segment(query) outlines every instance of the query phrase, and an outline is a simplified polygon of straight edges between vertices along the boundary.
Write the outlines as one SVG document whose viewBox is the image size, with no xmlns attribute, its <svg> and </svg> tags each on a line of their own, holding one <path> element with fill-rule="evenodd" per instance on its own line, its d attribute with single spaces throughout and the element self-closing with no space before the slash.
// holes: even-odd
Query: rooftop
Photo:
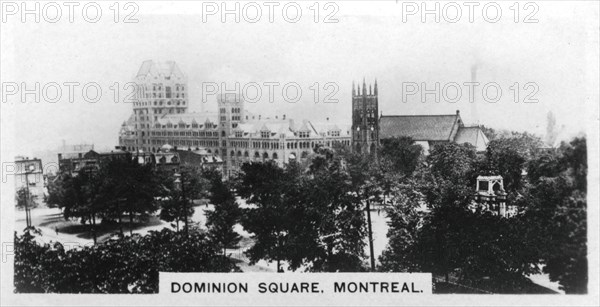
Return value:
<svg viewBox="0 0 600 307">
<path fill-rule="evenodd" d="M 457 114 L 449 115 L 421 115 L 399 116 L 381 116 L 380 121 L 380 138 L 388 138 L 402 136 L 407 136 L 416 141 L 452 141 L 452 132 L 463 124 L 457 111 Z"/>
</svg>

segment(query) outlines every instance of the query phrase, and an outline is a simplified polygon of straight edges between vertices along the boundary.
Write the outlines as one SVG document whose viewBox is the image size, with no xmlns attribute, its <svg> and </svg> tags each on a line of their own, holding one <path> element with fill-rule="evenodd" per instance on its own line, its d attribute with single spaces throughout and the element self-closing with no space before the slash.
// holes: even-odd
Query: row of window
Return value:
<svg viewBox="0 0 600 307">
<path fill-rule="evenodd" d="M 150 131 L 150 135 L 153 136 L 173 136 L 194 137 L 218 137 L 218 132 L 214 131 L 180 131 Z"/>
<path fill-rule="evenodd" d="M 218 132 L 205 132 L 203 131 L 199 132 L 157 131 L 150 131 L 149 134 L 155 137 L 218 137 Z M 256 141 L 252 142 L 242 141 L 230 141 L 230 147 L 241 148 L 255 148 L 277 150 L 281 148 L 279 142 L 274 142 Z M 286 142 L 286 149 L 309 149 L 314 147 L 319 144 L 323 144 L 330 147 L 332 143 L 331 141 L 316 140 L 318 141 L 304 142 Z M 185 144 L 197 146 L 197 144 L 215 144 L 207 146 L 218 146 L 218 140 L 173 140 L 174 143 L 181 142 L 181 144 Z M 143 143 L 162 144 L 167 142 L 167 140 L 149 140 L 143 139 Z M 333 142 L 340 142 L 346 145 L 349 145 L 350 141 L 348 140 L 334 140 Z M 222 147 L 226 147 L 227 143 L 224 139 L 223 142 Z"/>
<path fill-rule="evenodd" d="M 155 124 L 155 128 L 159 129 L 164 128 L 162 129 L 167 128 L 172 129 L 170 128 L 181 129 L 189 129 L 190 127 L 194 129 L 201 129 L 205 126 L 205 129 L 212 129 L 217 127 L 217 126 L 211 123 L 207 123 L 204 125 L 193 123 L 190 125 L 180 122 L 179 124 L 175 125 L 169 122 L 165 125 L 161 125 L 160 123 Z M 215 136 L 219 136 L 218 135 L 215 131 Z"/>
<path fill-rule="evenodd" d="M 139 149 L 145 151 L 150 151 L 154 153 L 158 152 L 160 151 L 160 147 L 147 147 L 143 146 L 143 147 L 130 146 L 126 146 L 125 150 L 126 149 L 128 151 L 135 151 Z M 207 153 L 211 154 L 213 153 L 212 149 L 208 148 L 207 150 L 206 148 Z M 219 153 L 218 149 L 215 149 L 214 152 L 215 155 L 219 155 Z M 198 147 L 194 148 L 197 150 L 200 148 Z M 190 149 L 193 149 L 190 144 Z M 184 146 L 186 145 L 181 145 Z"/>
<path fill-rule="evenodd" d="M 278 142 L 266 142 L 262 141 L 264 142 L 251 142 L 251 148 L 272 149 L 279 149 L 280 147 Z M 239 147 L 244 147 L 248 148 L 245 146 L 241 146 Z M 242 142 L 241 142 L 242 144 L 244 143 Z"/>
<path fill-rule="evenodd" d="M 144 139 L 142 144 L 160 145 L 169 144 L 175 146 L 183 146 L 192 147 L 192 146 L 196 147 L 200 146 L 201 147 L 218 147 L 219 145 L 218 141 L 214 140 L 170 140 L 154 139 L 148 140 Z"/>
<path fill-rule="evenodd" d="M 296 134 L 298 134 L 298 137 L 303 138 L 309 138 L 310 136 L 310 131 L 300 131 Z"/>
<path fill-rule="evenodd" d="M 198 146 L 203 147 L 218 147 L 218 141 L 200 140 L 192 140 L 194 141 L 186 140 L 174 140 L 172 146 L 180 146 L 199 149 Z M 249 156 L 249 152 L 244 150 L 244 154 L 240 151 L 235 152 L 231 150 L 230 155 L 232 157 L 236 156 L 240 158 L 243 154 L 243 157 L 248 158 Z M 338 142 L 342 142 L 340 143 L 347 146 L 351 145 L 349 140 L 344 140 L 342 141 L 336 141 L 332 142 L 328 141 L 324 143 L 328 146 L 332 146 L 333 143 Z M 170 143 L 166 140 L 152 140 L 152 142 L 148 142 L 149 144 L 156 145 L 162 145 Z M 145 151 L 150 151 L 155 152 L 159 151 L 160 147 L 147 147 L 143 146 L 145 147 L 139 148 Z M 134 151 L 138 148 L 135 146 L 126 146 L 126 149 L 130 151 Z M 302 151 L 300 158 L 306 158 L 308 154 L 308 151 Z M 269 157 L 268 153 L 265 151 L 262 155 L 262 158 L 268 159 Z M 254 158 L 260 158 L 261 156 L 259 152 L 254 152 Z M 273 153 L 271 157 L 274 159 L 278 159 L 278 153 Z M 214 149 L 214 154 L 218 155 L 219 153 L 218 149 Z M 297 156 L 295 152 L 290 153 L 290 157 Z M 212 149 L 207 148 L 207 153 L 212 153 Z M 227 152 L 223 152 L 223 156 L 227 156 Z M 297 145 L 292 147 L 298 147 L 297 143 L 293 143 Z M 273 148 L 265 148 L 268 149 L 275 149 Z"/>
<path fill-rule="evenodd" d="M 184 100 L 176 100 L 174 101 L 168 100 L 166 101 L 166 105 L 175 105 L 179 106 L 181 105 L 185 106 L 186 105 L 186 101 Z M 165 101 L 163 100 L 159 100 L 158 102 L 156 99 L 153 103 L 154 106 L 163 106 L 165 103 Z M 166 98 L 171 98 L 169 97 L 168 97 Z"/>
<path fill-rule="evenodd" d="M 162 91 L 162 88 L 163 90 L 162 84 L 153 83 L 155 84 L 152 84 L 152 90 L 155 91 Z M 181 84 L 176 84 L 175 87 L 176 91 L 184 91 L 185 89 L 185 85 Z M 171 90 L 171 86 L 165 86 L 165 90 L 169 91 Z M 144 85 L 143 87 L 145 90 L 149 90 L 149 86 L 148 85 Z"/>
<path fill-rule="evenodd" d="M 230 151 L 230 155 L 232 162 L 232 163 L 236 163 L 233 161 L 237 158 L 238 159 L 245 158 L 243 159 L 248 159 L 250 158 L 249 153 L 250 152 L 246 151 L 242 154 L 242 152 L 238 150 L 237 155 L 235 151 Z M 279 157 L 277 153 L 273 153 L 270 158 L 269 154 L 265 151 L 262 155 L 258 152 L 255 152 L 253 156 L 254 159 L 258 159 L 262 158 L 263 159 L 267 159 L 271 158 L 275 160 L 279 159 Z"/>
<path fill-rule="evenodd" d="M 138 107 L 147 106 L 152 106 L 150 105 L 157 106 L 161 106 L 165 105 L 169 106 L 173 105 L 174 106 L 185 106 L 186 104 L 186 100 L 176 99 L 174 100 L 169 100 L 165 101 L 165 100 L 144 101 L 138 102 L 134 102 L 134 106 Z M 157 98 L 161 98 L 163 97 L 159 97 Z M 170 98 L 172 97 L 168 97 L 166 98 Z"/>
</svg>

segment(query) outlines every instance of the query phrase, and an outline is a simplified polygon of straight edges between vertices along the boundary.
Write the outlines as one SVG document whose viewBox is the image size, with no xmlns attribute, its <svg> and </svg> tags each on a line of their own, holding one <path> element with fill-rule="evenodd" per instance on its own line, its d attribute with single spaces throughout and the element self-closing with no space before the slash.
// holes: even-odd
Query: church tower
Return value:
<svg viewBox="0 0 600 307">
<path fill-rule="evenodd" d="M 363 80 L 362 90 L 359 83 L 357 90 L 353 82 L 352 95 L 352 151 L 360 153 L 375 153 L 379 143 L 379 138 L 378 99 L 378 92 L 377 83 L 376 79 L 373 88 L 370 84 L 368 88 L 364 79 Z"/>
</svg>

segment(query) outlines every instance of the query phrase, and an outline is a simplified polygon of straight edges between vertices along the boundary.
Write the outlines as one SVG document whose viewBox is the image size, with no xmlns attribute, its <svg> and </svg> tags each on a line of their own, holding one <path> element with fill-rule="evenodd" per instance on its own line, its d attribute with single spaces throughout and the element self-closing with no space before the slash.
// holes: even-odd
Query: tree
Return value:
<svg viewBox="0 0 600 307">
<path fill-rule="evenodd" d="M 319 272 L 352 272 L 363 271 L 365 226 L 365 220 L 362 201 L 355 193 L 348 173 L 343 169 L 340 157 L 327 150 L 317 150 L 307 173 L 295 172 L 300 179 L 295 186 L 296 190 L 292 192 L 289 198 L 290 221 L 287 242 L 289 252 L 287 257 L 293 270 L 304 264 L 310 271 Z"/>
<path fill-rule="evenodd" d="M 259 259 L 276 260 L 280 268 L 280 261 L 287 261 L 292 271 L 304 266 L 308 270 L 318 272 L 325 271 L 334 272 L 339 271 L 354 272 L 363 270 L 365 225 L 362 200 L 356 194 L 350 177 L 342 164 L 342 159 L 327 148 L 317 147 L 306 168 L 302 165 L 293 162 L 282 168 L 272 162 L 243 164 L 237 192 L 253 207 L 244 210 L 242 224 L 245 229 L 253 234 L 256 243 L 248 252 L 253 262 Z"/>
<path fill-rule="evenodd" d="M 175 222 L 175 224 L 177 231 L 180 231 L 180 222 L 184 222 L 186 220 L 194 214 L 194 207 L 184 204 L 183 197 L 180 191 L 171 191 L 168 197 L 161 200 L 160 204 L 161 208 L 159 218 L 167 222 Z"/>
<path fill-rule="evenodd" d="M 38 204 L 36 200 L 37 196 L 30 192 L 30 190 L 26 187 L 20 187 L 22 188 L 18 189 L 15 197 L 16 203 L 16 207 L 20 209 L 30 209 L 35 208 L 39 205 Z"/>
<path fill-rule="evenodd" d="M 489 143 L 486 153 L 486 161 L 482 171 L 483 174 L 494 175 L 499 175 L 503 177 L 504 185 L 507 192 L 516 192 L 522 187 L 522 175 L 525 165 L 531 154 L 528 148 L 521 139 L 513 138 L 499 138 Z"/>
<path fill-rule="evenodd" d="M 120 225 L 122 215 L 128 212 L 130 220 L 130 229 L 132 229 L 134 215 L 144 218 L 155 212 L 157 208 L 155 198 L 160 192 L 159 184 L 155 178 L 155 173 L 150 165 L 140 165 L 134 161 L 118 159 L 103 161 L 97 168 L 87 167 L 81 170 L 76 175 L 64 174 L 59 174 L 56 180 L 50 184 L 47 200 L 50 204 L 55 205 L 62 209 L 65 219 L 80 218 L 83 224 L 88 224 L 96 242 L 96 230 L 97 219 L 100 218 L 104 221 L 118 219 Z"/>
<path fill-rule="evenodd" d="M 532 170 L 530 177 L 531 187 L 525 193 L 521 201 L 526 207 L 524 219 L 530 227 L 530 233 L 534 233 L 537 249 L 544 264 L 544 272 L 549 274 L 551 280 L 559 282 L 563 290 L 567 293 L 587 293 L 588 274 L 587 253 L 587 203 L 586 199 L 587 185 L 586 177 L 587 173 L 587 147 L 585 138 L 575 138 L 569 143 L 562 143 L 557 153 L 540 156 L 529 163 Z"/>
<path fill-rule="evenodd" d="M 290 219 L 287 208 L 287 195 L 296 181 L 295 177 L 272 161 L 262 163 L 246 163 L 242 165 L 237 191 L 240 196 L 246 199 L 247 203 L 253 207 L 244 209 L 241 223 L 245 230 L 253 234 L 256 243 L 247 251 L 251 264 L 255 263 L 261 259 L 277 261 L 278 270 L 280 270 L 280 261 L 286 259 L 288 227 Z"/>
<path fill-rule="evenodd" d="M 490 127 L 487 127 L 483 125 L 480 127 L 485 136 L 487 137 L 489 141 L 495 140 L 498 136 L 498 132 L 494 129 Z"/>
<path fill-rule="evenodd" d="M 210 202 L 214 205 L 214 210 L 210 211 L 206 211 L 208 235 L 223 251 L 223 255 L 226 255 L 226 249 L 235 247 L 239 243 L 241 236 L 234 230 L 234 226 L 240 221 L 242 212 L 235 199 L 234 193 L 228 183 L 223 181 L 220 172 L 215 170 L 206 170 L 203 175 L 210 183 L 210 188 L 208 189 Z"/>
<path fill-rule="evenodd" d="M 96 218 L 103 209 L 100 202 L 100 188 L 102 181 L 92 168 L 84 168 L 75 176 L 68 174 L 62 174 L 60 178 L 55 182 L 49 192 L 48 200 L 52 203 L 57 204 L 58 207 L 63 210 L 63 215 L 66 220 L 73 218 L 79 218 L 82 224 L 88 224 L 90 233 L 91 233 L 95 243 L 97 238 L 96 233 Z"/>
<path fill-rule="evenodd" d="M 64 196 L 66 192 L 65 188 L 65 184 L 64 182 L 67 177 L 63 174 L 59 173 L 51 180 L 49 180 L 47 187 L 48 193 L 44 195 L 44 201 L 48 207 L 53 208 L 57 208 L 60 204 L 64 202 Z"/>
<path fill-rule="evenodd" d="M 372 229 L 371 212 L 374 205 L 383 205 L 384 190 L 386 186 L 382 179 L 382 170 L 392 163 L 388 160 L 382 160 L 387 163 L 380 162 L 374 155 L 365 155 L 360 153 L 344 151 L 340 151 L 339 153 L 345 164 L 344 168 L 349 178 L 351 188 L 351 192 L 360 202 L 367 218 L 366 224 L 369 247 L 371 270 L 375 270 L 374 246 Z"/>
<path fill-rule="evenodd" d="M 161 203 L 161 209 L 160 218 L 169 222 L 176 221 L 178 231 L 179 229 L 179 222 L 184 222 L 184 232 L 189 232 L 189 217 L 193 216 L 195 211 L 192 204 L 194 199 L 200 199 L 206 196 L 208 184 L 207 179 L 203 177 L 200 169 L 195 167 L 181 167 L 178 173 L 168 174 L 162 176 L 163 187 L 166 187 L 166 191 L 163 195 L 163 200 Z"/>
<path fill-rule="evenodd" d="M 412 178 L 405 178 L 392 184 L 390 203 L 387 213 L 390 217 L 389 244 L 381 258 L 383 271 L 430 271 L 437 275 L 444 275 L 448 281 L 451 275 L 463 282 L 477 283 L 486 277 L 494 277 L 497 291 L 508 291 L 514 287 L 513 282 L 522 282 L 522 275 L 536 272 L 536 255 L 531 253 L 521 235 L 524 225 L 517 220 L 510 220 L 484 212 L 472 212 L 469 206 L 474 202 L 473 183 L 479 171 L 478 166 L 481 162 L 472 146 L 449 143 L 435 145 L 427 159 L 427 167 L 419 167 Z M 429 212 L 420 211 L 421 203 L 427 203 Z"/>
<path fill-rule="evenodd" d="M 392 138 L 381 139 L 381 148 L 379 152 L 380 158 L 389 160 L 396 171 L 408 176 L 412 175 L 418 165 L 420 159 L 423 151 L 423 148 L 415 143 L 413 139 L 409 137 L 396 137 Z"/>
<path fill-rule="evenodd" d="M 419 232 L 423 222 L 424 214 L 419 208 L 424 199 L 423 195 L 418 190 L 419 184 L 416 180 L 412 179 L 404 182 L 394 180 L 387 192 L 388 200 L 386 208 L 386 212 L 389 219 L 388 224 L 388 243 L 380 258 L 381 265 L 379 269 L 383 271 L 402 272 L 414 272 L 419 271 L 418 259 L 420 257 L 413 249 L 419 237 Z"/>
<path fill-rule="evenodd" d="M 158 209 L 158 204 L 155 199 L 160 193 L 160 187 L 159 183 L 156 179 L 155 172 L 151 165 L 141 165 L 134 161 L 115 159 L 107 162 L 100 166 L 98 177 L 102 185 L 100 194 L 97 199 L 103 204 L 103 216 L 107 218 L 112 218 L 117 217 L 120 223 L 122 214 L 129 214 L 130 233 L 132 233 L 134 215 L 139 217 L 137 218 L 144 220 Z"/>
<path fill-rule="evenodd" d="M 158 293 L 159 272 L 232 272 L 240 270 L 230 260 L 220 254 L 220 250 L 200 231 L 192 229 L 188 235 L 166 229 L 161 231 L 151 231 L 145 236 L 136 235 L 107 240 L 94 246 L 67 250 L 59 243 L 51 244 L 39 244 L 28 230 L 20 237 L 15 233 L 15 266 L 14 274 L 15 292 L 21 293 Z"/>
<path fill-rule="evenodd" d="M 421 170 L 421 190 L 425 197 L 425 200 L 430 208 L 442 206 L 453 206 L 464 207 L 469 205 L 473 199 L 474 184 L 478 173 L 476 167 L 478 160 L 474 147 L 469 144 L 442 143 L 434 146 L 430 151 L 427 161 L 429 168 Z"/>
</svg>

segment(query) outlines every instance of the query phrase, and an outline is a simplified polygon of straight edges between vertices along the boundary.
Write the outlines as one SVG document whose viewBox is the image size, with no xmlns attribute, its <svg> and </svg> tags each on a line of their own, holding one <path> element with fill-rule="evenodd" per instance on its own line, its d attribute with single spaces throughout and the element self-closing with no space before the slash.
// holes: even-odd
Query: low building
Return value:
<svg viewBox="0 0 600 307">
<path fill-rule="evenodd" d="M 131 153 L 120 149 L 119 147 L 114 150 L 101 152 L 100 151 L 90 150 L 88 152 L 64 153 L 58 153 L 59 169 L 60 173 L 68 173 L 72 175 L 76 175 L 83 170 L 89 170 L 96 171 L 101 163 L 113 159 L 131 159 Z"/>
<path fill-rule="evenodd" d="M 477 152 L 484 152 L 487 148 L 489 141 L 480 127 L 469 127 L 465 126 L 460 116 L 459 110 L 456 114 L 448 115 L 404 115 L 400 116 L 392 115 L 382 115 L 379 120 L 380 130 L 380 139 L 405 136 L 410 137 L 424 148 L 425 154 L 436 144 L 450 142 L 461 144 L 467 143 L 472 145 L 476 148 Z"/>
<path fill-rule="evenodd" d="M 19 156 L 15 158 L 15 171 L 14 175 L 15 183 L 15 191 L 18 191 L 23 188 L 28 188 L 30 193 L 33 195 L 35 201 L 39 204 L 43 201 L 45 185 L 42 162 L 41 159 Z"/>
<path fill-rule="evenodd" d="M 217 155 L 209 153 L 205 148 L 199 148 L 195 150 L 176 150 L 176 153 L 179 155 L 181 166 L 185 166 L 196 167 L 204 169 L 209 168 L 215 169 L 223 173 L 224 167 L 224 161 Z"/>
</svg>

